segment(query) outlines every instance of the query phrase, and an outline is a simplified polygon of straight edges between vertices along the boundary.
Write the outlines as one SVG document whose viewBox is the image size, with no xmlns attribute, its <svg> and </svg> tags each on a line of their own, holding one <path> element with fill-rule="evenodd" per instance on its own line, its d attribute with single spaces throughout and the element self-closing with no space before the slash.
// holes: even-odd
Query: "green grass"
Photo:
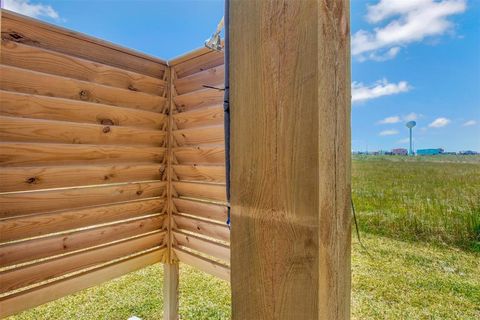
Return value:
<svg viewBox="0 0 480 320">
<path fill-rule="evenodd" d="M 354 237 L 352 252 L 352 319 L 480 319 L 480 252 L 479 248 L 480 212 L 480 157 L 371 157 L 355 157 L 353 163 L 353 193 L 363 240 L 369 254 L 362 249 Z M 9 320 L 78 319 L 126 319 L 134 315 L 144 319 L 161 319 L 163 306 L 162 295 L 162 281 L 163 273 L 161 265 L 155 265 L 106 283 L 19 314 Z M 180 319 L 230 319 L 230 288 L 228 283 L 202 273 L 186 265 L 181 265 L 180 284 Z"/>
</svg>

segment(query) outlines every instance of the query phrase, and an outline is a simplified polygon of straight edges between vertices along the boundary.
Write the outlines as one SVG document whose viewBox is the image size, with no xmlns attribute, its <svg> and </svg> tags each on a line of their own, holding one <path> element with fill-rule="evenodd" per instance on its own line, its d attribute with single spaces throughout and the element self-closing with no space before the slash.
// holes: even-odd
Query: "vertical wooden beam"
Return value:
<svg viewBox="0 0 480 320">
<path fill-rule="evenodd" d="M 178 320 L 178 295 L 179 273 L 179 267 L 178 263 L 165 263 L 163 267 L 164 269 L 164 282 L 163 287 L 164 307 L 163 320 Z"/>
<path fill-rule="evenodd" d="M 350 92 L 349 11 L 348 0 L 318 0 L 292 1 L 262 0 L 252 1 L 230 0 L 230 33 L 231 179 L 231 223 L 232 319 L 350 319 L 350 251 L 351 223 L 350 200 Z"/>
</svg>

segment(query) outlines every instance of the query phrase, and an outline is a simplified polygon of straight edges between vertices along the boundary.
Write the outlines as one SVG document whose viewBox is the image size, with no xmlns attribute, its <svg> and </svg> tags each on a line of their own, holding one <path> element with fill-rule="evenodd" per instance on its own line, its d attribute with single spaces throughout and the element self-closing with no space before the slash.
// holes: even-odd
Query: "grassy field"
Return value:
<svg viewBox="0 0 480 320">
<path fill-rule="evenodd" d="M 480 247 L 479 242 L 480 220 L 480 157 L 448 157 L 355 157 L 353 161 L 353 194 L 363 242 L 369 253 L 360 247 L 354 235 L 352 253 L 352 315 L 354 319 L 480 319 Z M 161 293 L 163 271 L 159 264 L 150 267 L 15 316 L 10 319 L 125 319 L 134 315 L 144 319 L 159 319 L 162 313 L 163 303 Z M 180 301 L 181 319 L 228 319 L 230 315 L 230 289 L 228 283 L 211 277 L 181 264 Z"/>
</svg>

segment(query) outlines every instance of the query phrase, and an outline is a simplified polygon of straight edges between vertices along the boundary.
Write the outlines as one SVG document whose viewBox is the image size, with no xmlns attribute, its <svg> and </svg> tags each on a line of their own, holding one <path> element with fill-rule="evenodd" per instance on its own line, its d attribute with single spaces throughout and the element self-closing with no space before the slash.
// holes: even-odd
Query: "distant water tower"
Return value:
<svg viewBox="0 0 480 320">
<path fill-rule="evenodd" d="M 412 135 L 412 128 L 416 126 L 416 122 L 414 121 L 410 121 L 406 123 L 406 127 L 409 128 L 409 155 L 413 155 L 414 154 L 413 150 Z"/>
</svg>

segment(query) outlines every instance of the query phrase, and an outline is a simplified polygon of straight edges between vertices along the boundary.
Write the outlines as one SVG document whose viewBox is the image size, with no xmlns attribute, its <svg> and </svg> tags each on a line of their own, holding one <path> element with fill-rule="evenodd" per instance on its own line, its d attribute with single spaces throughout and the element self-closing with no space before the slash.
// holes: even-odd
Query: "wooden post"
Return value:
<svg viewBox="0 0 480 320">
<path fill-rule="evenodd" d="M 250 1 L 230 0 L 230 90 L 231 124 L 231 225 L 232 319 L 350 319 L 350 256 L 351 220 L 350 187 L 350 99 L 349 0 L 324 0 L 286 1 L 264 0 Z"/>
<path fill-rule="evenodd" d="M 163 320 L 178 320 L 178 294 L 179 272 L 179 267 L 178 263 L 164 263 L 164 280 L 163 289 L 164 305 L 164 309 Z"/>
</svg>

